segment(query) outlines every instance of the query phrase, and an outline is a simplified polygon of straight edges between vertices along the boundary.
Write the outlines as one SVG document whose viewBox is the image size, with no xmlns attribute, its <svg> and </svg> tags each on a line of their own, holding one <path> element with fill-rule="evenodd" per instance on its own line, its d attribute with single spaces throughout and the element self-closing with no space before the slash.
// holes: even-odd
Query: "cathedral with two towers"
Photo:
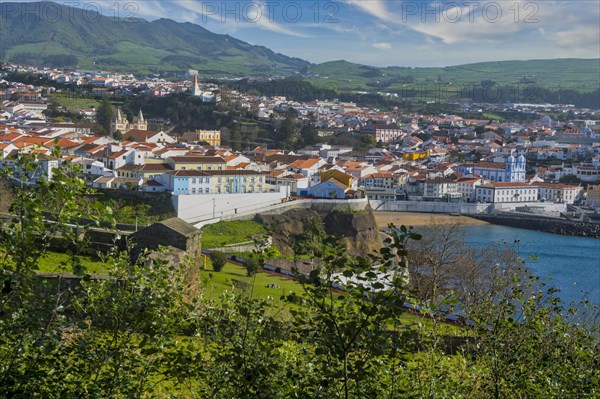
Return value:
<svg viewBox="0 0 600 399">
<path fill-rule="evenodd" d="M 141 109 L 140 109 L 137 117 L 133 118 L 133 122 L 129 122 L 127 118 L 123 116 L 120 108 L 118 108 L 115 118 L 111 124 L 111 135 L 118 131 L 124 134 L 132 130 L 140 130 L 144 131 L 148 130 L 148 124 L 143 115 Z"/>
</svg>

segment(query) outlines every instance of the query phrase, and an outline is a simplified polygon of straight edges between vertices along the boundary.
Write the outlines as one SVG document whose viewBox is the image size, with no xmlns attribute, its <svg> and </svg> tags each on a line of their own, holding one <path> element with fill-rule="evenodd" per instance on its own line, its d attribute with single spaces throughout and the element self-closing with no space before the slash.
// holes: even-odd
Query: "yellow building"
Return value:
<svg viewBox="0 0 600 399">
<path fill-rule="evenodd" d="M 199 130 L 198 129 L 197 134 L 198 141 L 204 141 L 208 143 L 209 145 L 214 146 L 220 146 L 221 144 L 221 134 L 220 130 Z"/>
<path fill-rule="evenodd" d="M 175 170 L 189 170 L 212 171 L 227 170 L 226 162 L 223 158 L 210 156 L 177 156 L 168 158 L 167 163 Z"/>
<path fill-rule="evenodd" d="M 600 208 L 600 185 L 590 185 L 587 190 L 587 194 L 586 205 L 590 206 L 594 208 Z"/>
<path fill-rule="evenodd" d="M 213 177 L 211 180 L 212 184 L 211 193 L 261 193 L 265 191 L 265 174 L 256 171 L 246 170 L 219 170 L 205 172 Z"/>
<path fill-rule="evenodd" d="M 142 165 L 132 164 L 127 164 L 121 167 L 116 170 L 118 177 L 133 178 L 141 178 L 145 181 L 155 176 L 163 174 L 174 170 L 169 164 L 162 162 L 164 163 L 150 163 Z"/>
<path fill-rule="evenodd" d="M 327 181 L 332 178 L 333 178 L 340 182 L 349 187 L 353 187 L 353 183 L 354 179 L 352 175 L 347 174 L 336 169 L 330 169 L 320 173 L 320 181 L 323 182 Z"/>
<path fill-rule="evenodd" d="M 403 154 L 403 159 L 407 161 L 416 161 L 416 160 L 424 158 L 429 157 L 430 153 L 429 150 L 425 150 L 427 151 L 410 152 L 406 153 Z"/>
</svg>

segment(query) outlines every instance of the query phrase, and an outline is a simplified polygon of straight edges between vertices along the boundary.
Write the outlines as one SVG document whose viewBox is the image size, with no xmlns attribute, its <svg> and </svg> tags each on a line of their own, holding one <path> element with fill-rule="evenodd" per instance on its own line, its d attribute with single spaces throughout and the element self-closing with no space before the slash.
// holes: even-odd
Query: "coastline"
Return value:
<svg viewBox="0 0 600 399">
<path fill-rule="evenodd" d="M 405 225 L 408 226 L 422 226 L 430 224 L 432 221 L 444 223 L 448 224 L 453 223 L 459 223 L 465 225 L 485 225 L 490 224 L 489 222 L 462 215 L 458 216 L 452 216 L 447 214 L 433 213 L 405 212 L 375 211 L 373 212 L 377 226 L 380 230 L 387 228 L 388 224 L 392 223 L 397 226 Z"/>
</svg>

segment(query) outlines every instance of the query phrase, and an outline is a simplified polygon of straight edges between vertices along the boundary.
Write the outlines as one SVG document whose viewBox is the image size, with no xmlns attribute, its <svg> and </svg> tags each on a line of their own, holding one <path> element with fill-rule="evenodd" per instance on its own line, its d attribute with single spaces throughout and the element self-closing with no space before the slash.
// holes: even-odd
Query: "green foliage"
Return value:
<svg viewBox="0 0 600 399">
<path fill-rule="evenodd" d="M 93 195 L 89 195 L 81 198 L 82 203 L 89 207 L 90 214 L 95 215 L 108 208 L 110 209 L 113 216 L 118 223 L 122 223 L 144 225 L 176 216 L 168 194 L 156 193 L 138 195 L 136 192 L 127 192 L 107 189 L 109 190 L 97 190 Z"/>
<path fill-rule="evenodd" d="M 71 259 L 69 254 L 51 251 L 47 251 L 39 260 L 39 272 L 53 273 L 70 271 L 70 265 Z M 87 272 L 92 274 L 97 273 L 107 273 L 108 270 L 104 262 L 96 257 L 92 257 L 84 253 L 79 256 L 79 260 L 83 269 Z"/>
<path fill-rule="evenodd" d="M 66 164 L 56 169 L 52 181 L 41 181 L 37 188 L 15 187 L 12 218 L 3 224 L 0 235 L 0 397 L 220 398 L 441 398 L 591 398 L 600 396 L 600 357 L 597 313 L 584 303 L 567 309 L 556 296 L 556 292 L 518 268 L 507 268 L 494 254 L 480 261 L 488 263 L 487 276 L 473 275 L 473 286 L 466 292 L 443 289 L 436 298 L 420 303 L 422 313 L 407 321 L 401 305 L 410 298 L 405 275 L 411 263 L 411 242 L 428 240 L 406 227 L 394 228 L 378 254 L 364 258 L 350 256 L 336 238 L 324 237 L 320 245 L 309 244 L 320 265 L 297 283 L 260 273 L 248 278 L 241 267 L 226 265 L 222 272 L 200 271 L 201 292 L 190 290 L 197 267 L 193 259 L 170 263 L 153 254 L 132 265 L 127 251 L 115 251 L 103 256 L 106 278 L 94 279 L 84 270 L 82 227 L 71 223 L 85 211 L 79 198 L 88 190 Z M 70 246 L 68 263 L 80 277 L 39 278 L 35 273 L 57 235 Z M 436 317 L 438 310 L 459 305 L 470 328 L 449 327 Z M 61 205 L 53 223 L 46 223 L 42 211 L 47 201 Z M 23 158 L 17 165 L 24 177 L 35 170 L 35 163 Z M 321 235 L 317 226 L 305 230 L 306 243 Z M 112 218 L 109 209 L 98 221 Z M 262 259 L 264 253 L 256 252 L 253 259 Z M 282 292 L 279 301 L 271 297 Z"/>
<path fill-rule="evenodd" d="M 318 75 L 307 80 L 317 87 L 336 87 L 339 91 L 364 90 L 396 92 L 408 100 L 424 100 L 429 99 L 444 102 L 461 97 L 468 97 L 477 102 L 514 102 L 515 90 L 518 90 L 519 98 L 534 102 L 559 103 L 568 97 L 570 103 L 591 106 L 598 103 L 598 91 L 593 89 L 598 87 L 600 74 L 598 60 L 568 59 L 486 62 L 446 67 L 418 68 L 389 67 L 385 68 L 369 68 L 365 77 L 365 66 L 344 61 L 332 61 L 313 66 L 309 70 Z M 523 83 L 523 76 L 536 75 L 535 82 Z M 447 98 L 439 98 L 444 91 Z M 490 75 L 494 77 L 494 82 L 489 80 Z M 378 74 L 387 76 L 382 79 Z"/>
<path fill-rule="evenodd" d="M 559 181 L 564 184 L 572 185 L 576 186 L 581 184 L 583 182 L 575 175 L 566 175 L 561 177 Z"/>
<path fill-rule="evenodd" d="M 202 247 L 206 249 L 215 248 L 219 248 L 229 244 L 246 243 L 252 243 L 253 237 L 263 235 L 266 231 L 263 225 L 254 221 L 229 221 L 225 222 L 220 222 L 206 226 L 202 230 Z"/>
<path fill-rule="evenodd" d="M 404 283 L 403 273 L 406 267 L 404 259 L 406 240 L 419 237 L 403 228 L 386 241 L 389 246 L 382 249 L 381 254 L 367 259 L 349 257 L 339 240 L 329 238 L 324 240 L 322 268 L 313 270 L 308 277 L 303 278 L 308 307 L 293 311 L 294 325 L 300 339 L 306 339 L 315 345 L 314 354 L 322 359 L 317 363 L 317 374 L 327 382 L 323 397 L 380 397 L 382 392 L 376 365 L 378 356 L 383 355 L 390 344 L 389 324 L 399 317 Z M 344 286 L 344 292 L 333 292 L 336 283 Z"/>
<path fill-rule="evenodd" d="M 106 96 L 102 101 L 97 110 L 96 119 L 102 129 L 101 133 L 104 135 L 108 135 L 110 133 L 111 125 L 113 118 L 114 111 L 112 105 Z"/>
<path fill-rule="evenodd" d="M 261 269 L 262 271 L 263 263 L 264 261 L 255 257 L 251 257 L 247 259 L 244 265 L 248 276 L 251 277 L 255 276 Z"/>
<path fill-rule="evenodd" d="M 210 253 L 210 257 L 214 271 L 219 272 L 222 270 L 225 265 L 227 259 L 226 255 L 222 252 L 218 251 L 213 251 Z"/>
<path fill-rule="evenodd" d="M 327 235 L 326 234 L 324 224 L 322 219 L 318 217 L 308 217 L 303 222 L 303 232 L 294 238 L 294 251 L 295 255 L 308 255 L 313 258 L 322 256 L 324 241 Z"/>
</svg>

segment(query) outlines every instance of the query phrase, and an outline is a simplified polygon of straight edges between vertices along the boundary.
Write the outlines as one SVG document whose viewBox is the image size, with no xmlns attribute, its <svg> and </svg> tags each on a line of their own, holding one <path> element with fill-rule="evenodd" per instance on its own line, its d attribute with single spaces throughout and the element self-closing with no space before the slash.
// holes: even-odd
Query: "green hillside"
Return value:
<svg viewBox="0 0 600 399">
<path fill-rule="evenodd" d="M 432 91 L 434 86 L 439 87 L 474 84 L 479 85 L 484 81 L 490 81 L 499 85 L 509 85 L 523 87 L 534 85 L 549 89 L 571 89 L 581 91 L 591 91 L 600 87 L 600 59 L 551 59 L 545 60 L 511 61 L 486 62 L 446 67 L 424 68 L 394 67 L 381 68 L 355 64 L 345 61 L 334 61 L 312 66 L 309 71 L 314 75 L 309 81 L 320 86 L 337 87 L 341 89 L 358 90 L 400 91 L 413 88 L 417 85 L 427 85 Z"/>
<path fill-rule="evenodd" d="M 243 76 L 251 74 L 277 75 L 295 72 L 308 65 L 306 61 L 281 55 L 261 46 L 254 46 L 229 36 L 212 33 L 198 25 L 161 19 L 150 22 L 142 19 L 120 20 L 92 12 L 48 2 L 41 2 L 18 8 L 19 3 L 3 3 L 0 30 L 0 60 L 36 64 L 52 64 L 63 67 L 76 65 L 83 68 L 95 68 L 144 74 L 154 73 L 184 72 L 190 69 L 199 69 L 202 76 Z M 59 10 L 51 13 L 47 10 Z"/>
<path fill-rule="evenodd" d="M 228 35 L 215 34 L 198 25 L 165 19 L 151 21 L 103 16 L 94 12 L 48 2 L 38 2 L 22 7 L 23 3 L 2 3 L 0 10 L 0 60 L 37 65 L 63 67 L 72 66 L 143 74 L 157 73 L 166 76 L 181 76 L 190 69 L 199 70 L 202 77 L 234 77 L 288 75 L 301 71 L 309 73 L 309 82 L 317 86 L 331 89 L 402 93 L 406 98 L 437 99 L 439 91 L 453 91 L 484 82 L 519 89 L 532 86 L 554 91 L 589 92 L 600 88 L 600 59 L 565 59 L 487 62 L 445 67 L 427 68 L 391 67 L 379 68 L 342 61 L 335 61 L 314 65 L 307 61 L 275 53 L 266 47 L 251 45 Z M 549 95 L 538 96 L 525 93 L 535 100 Z M 559 101 L 569 101 L 563 94 Z M 504 93 L 503 101 L 510 96 Z"/>
</svg>

